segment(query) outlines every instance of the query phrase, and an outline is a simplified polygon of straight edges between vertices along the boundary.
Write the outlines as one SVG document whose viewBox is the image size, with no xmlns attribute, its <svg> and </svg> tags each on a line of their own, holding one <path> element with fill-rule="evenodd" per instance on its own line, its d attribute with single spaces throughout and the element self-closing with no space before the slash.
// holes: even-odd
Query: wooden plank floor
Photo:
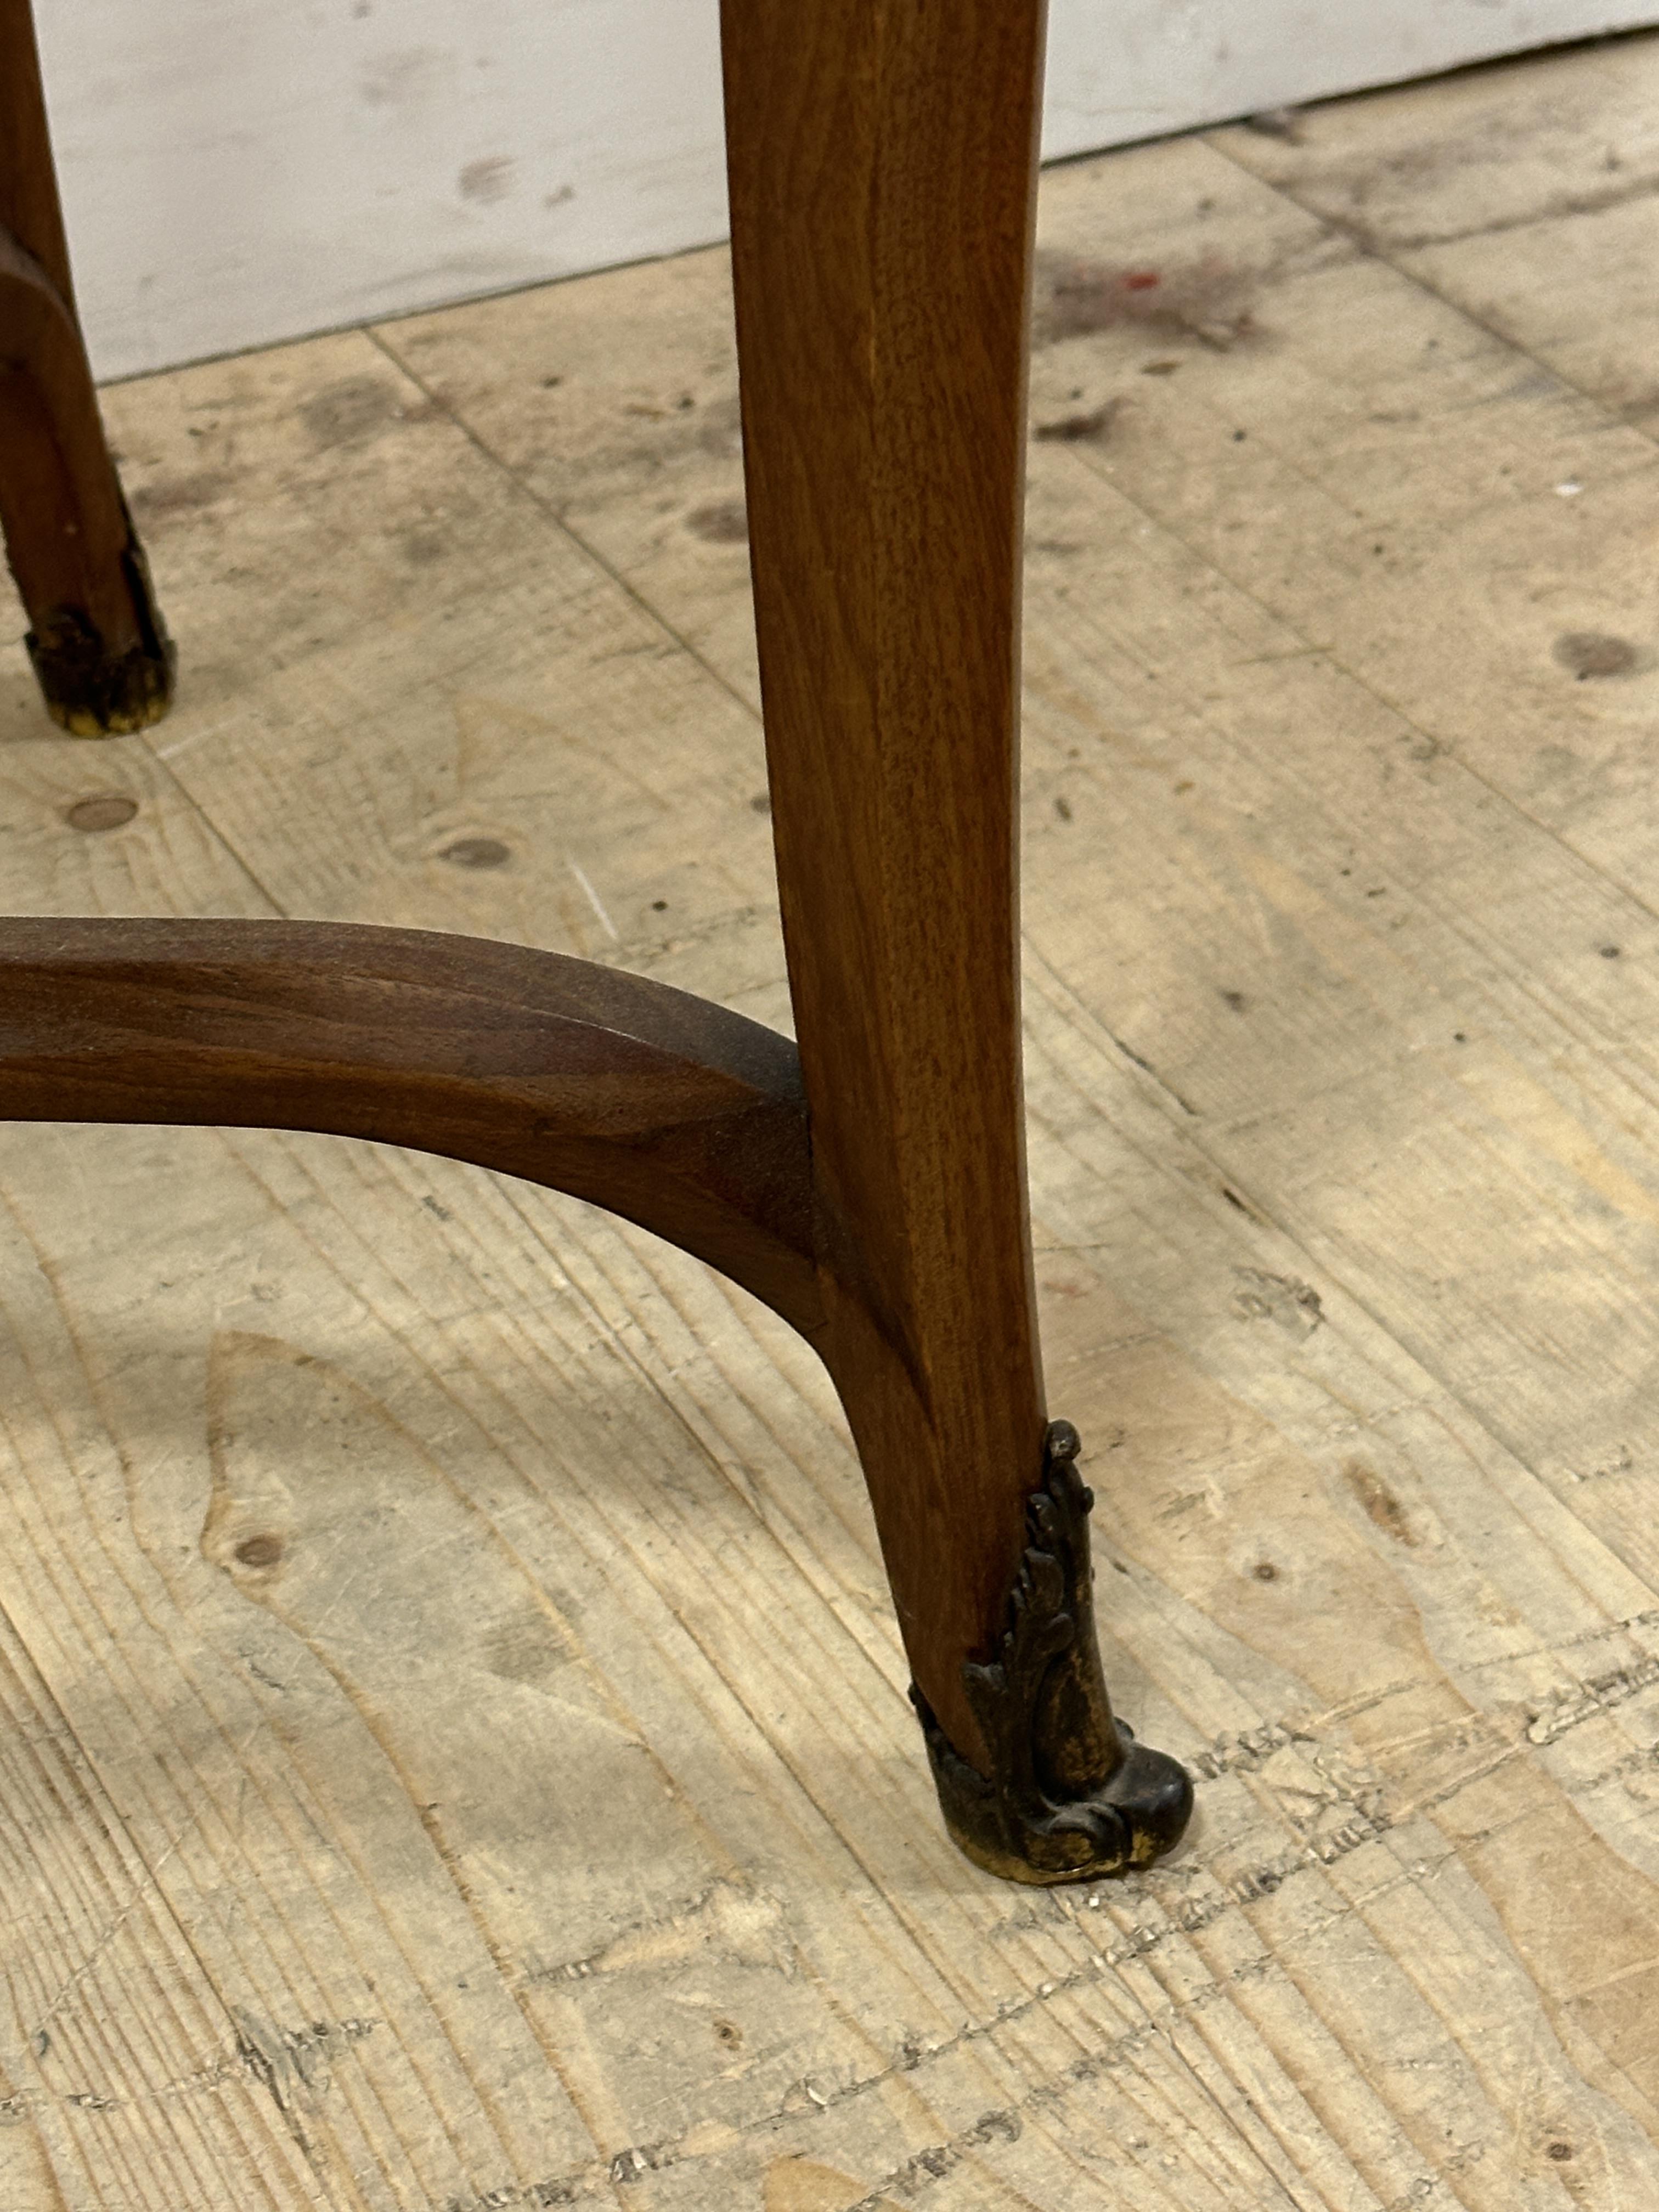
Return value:
<svg viewBox="0 0 1659 2212">
<path fill-rule="evenodd" d="M 1096 1488 L 1107 1669 L 1129 1717 L 1202 1778 L 1192 1840 L 1170 1865 L 1116 1887 L 1024 1893 L 979 1875 L 939 1834 L 857 1472 L 824 1377 L 787 1330 L 690 1261 L 581 1206 L 422 1156 L 284 1134 L 14 1127 L 0 1133 L 4 1573 L 0 1635 L 0 2212 L 235 2212 L 612 2204 L 646 2212 L 1607 2212 L 1659 2203 L 1659 40 L 1638 36 L 1059 169 L 1044 183 L 1031 453 L 1025 858 L 1031 1158 L 1053 1401 L 1081 1427 Z M 16 911 L 313 915 L 495 933 L 619 963 L 785 1021 L 750 637 L 726 264 L 711 252 L 175 373 L 110 392 L 107 410 L 184 658 L 181 704 L 149 743 L 76 744 L 44 725 L 17 650 L 0 660 L 0 859 Z"/>
</svg>

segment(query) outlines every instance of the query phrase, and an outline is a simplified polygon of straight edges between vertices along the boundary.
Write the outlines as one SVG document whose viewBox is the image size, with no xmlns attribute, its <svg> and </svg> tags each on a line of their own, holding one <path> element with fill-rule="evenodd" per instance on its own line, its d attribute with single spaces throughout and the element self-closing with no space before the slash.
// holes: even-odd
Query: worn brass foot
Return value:
<svg viewBox="0 0 1659 2212">
<path fill-rule="evenodd" d="M 138 640 L 124 650 L 116 650 L 80 608 L 61 607 L 28 635 L 25 642 L 52 720 L 73 735 L 97 738 L 134 732 L 157 722 L 167 714 L 173 696 L 176 653 L 156 605 L 144 556 L 135 538 L 122 557 L 122 569 L 132 603 Z"/>
<path fill-rule="evenodd" d="M 1193 1807 L 1192 1784 L 1177 1760 L 1134 1742 L 1133 1732 L 1112 1715 L 1095 1632 L 1087 1516 L 1094 1500 L 1076 1469 L 1079 1437 L 1068 1423 L 1055 1422 L 1048 1430 L 1043 1484 L 1027 1503 L 1029 1540 L 1008 1597 L 1008 1622 L 989 1660 L 963 1668 L 964 1688 L 991 1754 L 992 1773 L 982 1774 L 952 1747 L 920 1692 L 912 1688 L 949 1832 L 969 1859 L 999 1876 L 1037 1885 L 1091 1879 L 1148 1865 L 1179 1842 Z"/>
</svg>

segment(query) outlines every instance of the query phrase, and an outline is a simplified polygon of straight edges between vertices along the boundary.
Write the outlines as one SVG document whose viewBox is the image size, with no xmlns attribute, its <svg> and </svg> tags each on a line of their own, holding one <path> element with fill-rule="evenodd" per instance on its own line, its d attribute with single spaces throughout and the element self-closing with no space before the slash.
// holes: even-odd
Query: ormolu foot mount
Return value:
<svg viewBox="0 0 1659 2212">
<path fill-rule="evenodd" d="M 1070 1424 L 1057 1420 L 1048 1427 L 1043 1481 L 1027 1504 L 1029 1540 L 1008 1600 L 1008 1620 L 992 1658 L 963 1667 L 965 1689 L 990 1753 L 988 1775 L 969 1764 L 951 1747 L 921 1692 L 912 1688 L 948 1828 L 964 1854 L 994 1874 L 1030 1883 L 1052 1883 L 1113 1875 L 1148 1864 L 1178 1843 L 1192 1810 L 1192 1784 L 1177 1761 L 1135 1742 L 1132 1731 L 1113 1715 L 1102 1671 L 1095 1623 L 1087 1517 L 1094 1500 L 1075 1467 L 1080 1441 Z"/>
</svg>

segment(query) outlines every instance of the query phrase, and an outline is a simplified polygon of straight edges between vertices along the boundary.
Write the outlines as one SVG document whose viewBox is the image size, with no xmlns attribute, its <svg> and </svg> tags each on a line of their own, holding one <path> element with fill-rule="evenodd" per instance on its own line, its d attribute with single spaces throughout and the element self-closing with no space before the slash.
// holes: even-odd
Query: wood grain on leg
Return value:
<svg viewBox="0 0 1659 2212">
<path fill-rule="evenodd" d="M 108 450 L 76 310 L 28 0 L 0 0 L 0 528 L 28 620 L 30 655 L 52 718 L 76 735 L 103 735 L 139 728 L 160 718 L 172 699 L 173 658 Z"/>
<path fill-rule="evenodd" d="M 1015 603 L 1022 470 L 1023 356 L 1040 9 L 1027 3 L 953 9 L 848 0 L 803 9 L 775 0 L 728 0 L 725 27 L 729 157 L 750 537 L 781 894 L 822 1204 L 840 1247 L 830 1352 L 877 1500 L 894 1590 L 920 1685 L 957 1742 L 981 1747 L 958 1676 L 1010 1583 L 1021 1545 L 1023 1502 L 1040 1472 L 1044 1420 L 1024 1201 L 1014 928 Z"/>
<path fill-rule="evenodd" d="M 1013 812 L 1028 298 L 1043 17 L 1042 0 L 725 0 L 724 37 L 734 274 L 757 623 L 783 921 L 811 1128 L 828 1310 L 824 1348 L 858 1441 L 929 1739 L 1000 1778 L 1011 1754 L 980 1657 L 1013 1621 L 1034 1620 L 1023 1561 L 1054 1553 L 1037 1520 L 1070 1501 L 1083 1561 L 1064 1663 L 1028 1650 L 1018 1662 L 1047 1743 L 1042 1787 L 1060 1799 L 1092 1794 L 1124 1761 L 1087 1626 L 1086 1501 L 1064 1435 L 1048 1456 L 1024 1181 Z"/>
</svg>

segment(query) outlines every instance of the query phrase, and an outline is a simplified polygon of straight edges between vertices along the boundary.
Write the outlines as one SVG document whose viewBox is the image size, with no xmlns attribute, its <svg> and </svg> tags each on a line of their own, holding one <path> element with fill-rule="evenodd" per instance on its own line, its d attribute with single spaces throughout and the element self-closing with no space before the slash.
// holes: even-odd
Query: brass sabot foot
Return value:
<svg viewBox="0 0 1659 2212">
<path fill-rule="evenodd" d="M 913 1688 L 948 1830 L 966 1856 L 998 1876 L 1036 1885 L 1095 1879 L 1149 1865 L 1179 1843 L 1194 1805 L 1191 1781 L 1177 1760 L 1139 1744 L 1111 1711 L 1096 1640 L 1087 1522 L 1093 1498 L 1075 1467 L 1079 1439 L 1069 1423 L 1055 1422 L 1048 1430 L 1042 1485 L 1027 1501 L 1028 1541 L 1008 1596 L 1008 1620 L 990 1658 L 964 1667 L 963 1685 L 990 1753 L 992 1771 L 983 1774 L 951 1746 L 921 1692 Z"/>
</svg>

